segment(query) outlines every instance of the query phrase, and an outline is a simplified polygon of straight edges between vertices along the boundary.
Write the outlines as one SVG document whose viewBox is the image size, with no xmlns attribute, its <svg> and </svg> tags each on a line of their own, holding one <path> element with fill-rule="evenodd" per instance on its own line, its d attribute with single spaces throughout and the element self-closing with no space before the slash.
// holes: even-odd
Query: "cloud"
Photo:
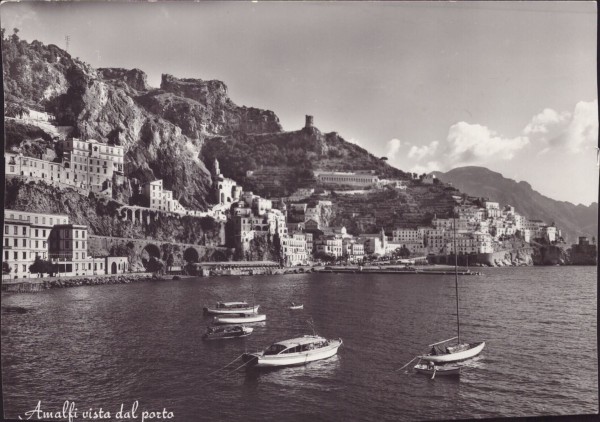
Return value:
<svg viewBox="0 0 600 422">
<path fill-rule="evenodd" d="M 460 122 L 450 127 L 447 139 L 447 155 L 451 161 L 457 164 L 466 164 L 476 162 L 483 158 L 490 158 L 511 159 L 515 154 L 529 143 L 529 139 L 525 136 L 521 136 L 513 138 L 505 138 L 484 126 L 477 124 L 471 124 L 464 122 Z"/>
<path fill-rule="evenodd" d="M 387 142 L 387 149 L 386 156 L 387 156 L 389 160 L 394 160 L 399 152 L 403 144 L 403 143 L 400 139 L 394 138 Z"/>
<path fill-rule="evenodd" d="M 523 132 L 527 136 L 545 152 L 548 148 L 566 148 L 566 152 L 577 153 L 584 149 L 596 146 L 598 135 L 598 101 L 596 100 L 589 102 L 582 101 L 577 103 L 573 112 L 566 111 L 559 113 L 551 109 L 545 109 L 540 113 L 532 118 L 530 122 L 525 128 Z"/>
<path fill-rule="evenodd" d="M 433 156 L 437 150 L 439 145 L 439 141 L 433 141 L 428 145 L 419 146 L 413 145 L 408 152 L 408 157 L 413 159 L 420 160 L 428 156 Z"/>
<path fill-rule="evenodd" d="M 425 173 L 429 173 L 433 171 L 438 171 L 442 170 L 442 168 L 439 162 L 435 161 L 430 161 L 423 165 L 417 165 L 411 168 L 409 171 L 415 173 L 420 174 Z"/>
<path fill-rule="evenodd" d="M 585 149 L 597 147 L 598 137 L 598 99 L 591 102 L 581 102 L 577 103 L 571 120 L 565 131 L 564 137 L 567 148 L 572 152 L 578 152 Z"/>
<path fill-rule="evenodd" d="M 401 168 L 410 168 L 412 172 L 422 173 L 437 170 L 445 171 L 458 166 L 471 165 L 492 166 L 500 160 L 510 160 L 516 157 L 528 159 L 524 154 L 540 157 L 551 152 L 570 153 L 577 153 L 587 149 L 596 147 L 598 138 L 598 99 L 588 102 L 582 101 L 577 103 L 573 111 L 558 112 L 550 108 L 546 108 L 534 116 L 519 134 L 512 136 L 501 134 L 483 125 L 461 121 L 451 126 L 444 141 L 433 141 L 428 144 L 419 145 L 394 139 L 387 142 L 388 158 Z"/>
</svg>

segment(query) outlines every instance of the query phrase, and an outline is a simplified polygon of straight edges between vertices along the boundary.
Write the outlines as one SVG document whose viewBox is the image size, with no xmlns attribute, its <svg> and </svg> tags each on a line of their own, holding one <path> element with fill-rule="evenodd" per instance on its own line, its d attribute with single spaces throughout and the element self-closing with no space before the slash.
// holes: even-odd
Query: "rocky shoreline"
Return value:
<svg viewBox="0 0 600 422">
<path fill-rule="evenodd" d="M 162 278 L 146 274 L 129 274 L 125 275 L 117 275 L 105 277 L 82 276 L 82 277 L 69 278 L 46 280 L 42 281 L 45 289 L 56 288 L 62 288 L 82 286 L 119 284 L 128 284 L 134 282 L 157 280 L 161 280 Z"/>
</svg>

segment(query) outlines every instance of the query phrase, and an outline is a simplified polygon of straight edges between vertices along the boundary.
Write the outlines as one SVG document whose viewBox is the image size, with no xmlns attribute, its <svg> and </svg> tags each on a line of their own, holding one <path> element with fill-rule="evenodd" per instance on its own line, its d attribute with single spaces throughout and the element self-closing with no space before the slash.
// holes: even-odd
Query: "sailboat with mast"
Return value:
<svg viewBox="0 0 600 422">
<path fill-rule="evenodd" d="M 460 329 L 459 304 L 457 248 L 456 243 L 456 216 L 453 212 L 453 239 L 455 263 L 455 280 L 456 302 L 457 330 L 457 336 L 438 342 L 428 345 L 430 352 L 424 355 L 418 356 L 419 359 L 433 364 L 447 364 L 466 360 L 475 357 L 481 353 L 485 346 L 485 341 L 467 343 L 461 342 Z M 457 340 L 456 344 L 450 345 L 453 340 Z"/>
</svg>

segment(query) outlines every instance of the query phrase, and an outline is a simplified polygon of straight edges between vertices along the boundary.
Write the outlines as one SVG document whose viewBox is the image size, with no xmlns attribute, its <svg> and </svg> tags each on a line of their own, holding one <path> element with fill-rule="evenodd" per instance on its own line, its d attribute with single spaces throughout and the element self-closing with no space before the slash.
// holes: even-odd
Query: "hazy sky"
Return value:
<svg viewBox="0 0 600 422">
<path fill-rule="evenodd" d="M 305 113 L 314 115 L 315 125 L 325 132 L 332 131 L 380 156 L 388 156 L 391 164 L 408 171 L 446 170 L 461 165 L 482 165 L 517 180 L 527 180 L 538 191 L 553 198 L 587 204 L 598 199 L 598 172 L 595 149 L 598 135 L 596 68 L 596 6 L 594 2 L 526 2 L 468 3 L 340 2 L 114 3 L 2 3 L 0 17 L 8 33 L 18 26 L 21 38 L 65 47 L 65 35 L 70 35 L 69 52 L 96 67 L 140 68 L 147 73 L 150 85 L 159 87 L 161 74 L 225 81 L 234 103 L 274 110 L 287 131 L 302 127 Z"/>
</svg>

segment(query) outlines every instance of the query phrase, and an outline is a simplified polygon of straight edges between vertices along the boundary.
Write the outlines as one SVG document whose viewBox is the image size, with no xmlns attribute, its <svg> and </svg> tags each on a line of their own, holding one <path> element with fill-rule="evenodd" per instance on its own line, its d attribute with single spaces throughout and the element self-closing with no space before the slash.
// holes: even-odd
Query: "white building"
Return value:
<svg viewBox="0 0 600 422">
<path fill-rule="evenodd" d="M 330 184 L 345 185 L 363 187 L 373 186 L 378 184 L 379 180 L 378 176 L 370 173 L 335 172 L 315 172 L 315 176 L 318 181 L 324 184 Z"/>
</svg>

